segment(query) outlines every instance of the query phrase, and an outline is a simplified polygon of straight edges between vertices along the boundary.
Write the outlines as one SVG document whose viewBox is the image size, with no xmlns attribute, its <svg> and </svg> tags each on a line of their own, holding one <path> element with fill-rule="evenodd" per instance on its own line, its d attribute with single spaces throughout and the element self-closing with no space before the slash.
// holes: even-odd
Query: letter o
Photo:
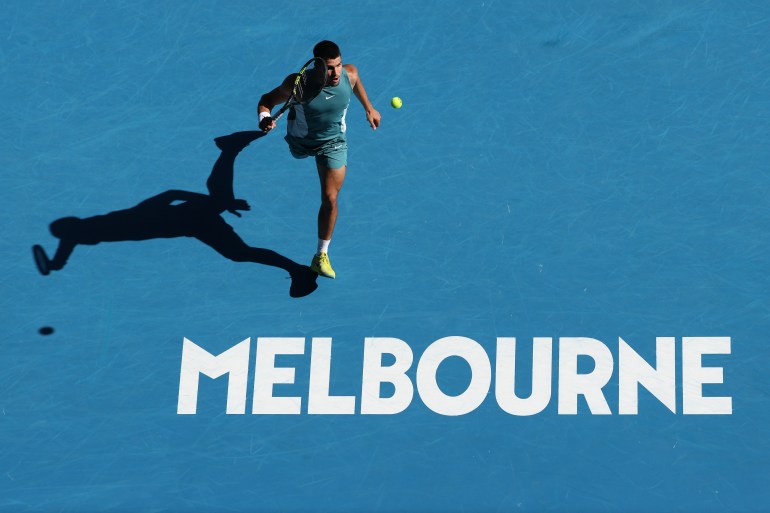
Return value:
<svg viewBox="0 0 770 513">
<path fill-rule="evenodd" d="M 465 337 L 451 336 L 437 340 L 426 349 L 419 361 L 416 373 L 416 381 L 418 392 L 424 404 L 433 411 L 440 414 L 450 416 L 464 415 L 476 409 L 485 399 L 490 389 L 492 372 L 489 358 L 483 347 L 475 341 Z M 437 385 L 436 374 L 439 366 L 447 357 L 456 356 L 464 359 L 470 366 L 472 374 L 470 383 L 466 390 L 458 396 L 447 396 Z"/>
</svg>

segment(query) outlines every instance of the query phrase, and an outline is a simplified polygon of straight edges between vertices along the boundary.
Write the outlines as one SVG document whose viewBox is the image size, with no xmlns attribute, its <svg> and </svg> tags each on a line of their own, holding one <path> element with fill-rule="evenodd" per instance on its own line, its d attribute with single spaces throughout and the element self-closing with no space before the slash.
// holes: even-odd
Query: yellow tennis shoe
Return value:
<svg viewBox="0 0 770 513">
<path fill-rule="evenodd" d="M 313 257 L 311 265 L 311 269 L 319 275 L 322 276 L 333 279 L 336 277 L 336 273 L 331 266 L 328 255 L 327 253 L 320 253 Z"/>
</svg>

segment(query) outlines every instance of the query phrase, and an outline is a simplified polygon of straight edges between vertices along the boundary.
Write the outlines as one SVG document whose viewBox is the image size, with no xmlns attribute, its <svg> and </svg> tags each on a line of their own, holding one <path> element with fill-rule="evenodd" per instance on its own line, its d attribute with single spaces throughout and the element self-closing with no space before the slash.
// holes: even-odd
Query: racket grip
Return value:
<svg viewBox="0 0 770 513">
<path fill-rule="evenodd" d="M 278 110 L 274 116 L 271 116 L 273 120 L 274 121 L 278 121 L 276 120 L 280 119 L 287 109 L 287 106 L 283 106 L 281 109 Z"/>
<path fill-rule="evenodd" d="M 278 110 L 274 116 L 273 115 L 269 116 L 273 123 L 274 123 L 282 116 L 286 109 L 287 108 L 283 107 L 282 108 Z M 260 120 L 259 124 L 261 129 L 261 121 L 263 120 Z"/>
</svg>

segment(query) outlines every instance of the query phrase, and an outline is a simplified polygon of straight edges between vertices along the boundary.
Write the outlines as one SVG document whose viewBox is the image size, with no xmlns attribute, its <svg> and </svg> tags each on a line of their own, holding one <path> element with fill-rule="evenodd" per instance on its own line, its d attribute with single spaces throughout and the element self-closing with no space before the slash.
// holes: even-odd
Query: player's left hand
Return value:
<svg viewBox="0 0 770 513">
<path fill-rule="evenodd" d="M 227 211 L 234 215 L 238 217 L 242 217 L 238 211 L 249 211 L 251 210 L 250 206 L 246 200 L 242 199 L 235 199 L 229 207 Z"/>
<path fill-rule="evenodd" d="M 372 109 L 366 112 L 366 117 L 372 129 L 376 130 L 378 126 L 379 128 L 381 117 L 380 113 L 376 109 L 372 108 Z"/>
</svg>

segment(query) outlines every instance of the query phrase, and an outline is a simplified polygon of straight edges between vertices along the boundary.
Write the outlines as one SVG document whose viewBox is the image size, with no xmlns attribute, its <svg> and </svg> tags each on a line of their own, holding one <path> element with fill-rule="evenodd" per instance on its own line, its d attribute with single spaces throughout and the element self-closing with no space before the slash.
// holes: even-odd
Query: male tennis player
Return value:
<svg viewBox="0 0 770 513">
<path fill-rule="evenodd" d="M 328 250 L 338 213 L 337 198 L 345 178 L 347 161 L 346 125 L 345 118 L 352 92 L 364 107 L 367 120 L 373 130 L 379 126 L 381 117 L 368 98 L 356 67 L 351 64 L 342 65 L 340 48 L 332 41 L 321 41 L 313 49 L 314 56 L 324 59 L 328 68 L 326 84 L 320 94 L 306 104 L 296 104 L 291 107 L 288 116 L 286 140 L 292 155 L 296 158 L 315 157 L 321 188 L 321 205 L 318 216 L 318 246 L 310 268 L 323 277 L 335 278 L 336 274 L 329 261 Z M 296 75 L 288 75 L 281 85 L 261 97 L 258 107 L 260 129 L 267 133 L 277 126 L 270 114 L 274 107 L 287 101 L 291 95 Z"/>
</svg>

